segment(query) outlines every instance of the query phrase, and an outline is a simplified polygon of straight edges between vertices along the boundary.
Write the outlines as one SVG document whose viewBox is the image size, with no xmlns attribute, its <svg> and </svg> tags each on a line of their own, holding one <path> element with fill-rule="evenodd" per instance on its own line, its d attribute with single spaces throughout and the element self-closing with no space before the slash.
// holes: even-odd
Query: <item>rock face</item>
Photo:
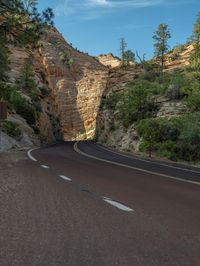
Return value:
<svg viewBox="0 0 200 266">
<path fill-rule="evenodd" d="M 121 60 L 117 57 L 115 57 L 112 53 L 108 53 L 110 54 L 102 55 L 98 56 L 97 58 L 101 64 L 102 64 L 108 67 L 112 68 L 119 67 L 121 62 Z"/>
<path fill-rule="evenodd" d="M 136 125 L 132 124 L 127 129 L 123 127 L 120 123 L 116 118 L 116 114 L 112 111 L 107 109 L 104 106 L 99 112 L 97 123 L 97 133 L 98 141 L 103 144 L 121 151 L 130 151 L 138 152 L 141 141 L 137 134 L 136 129 Z M 114 68 L 109 70 L 109 76 L 106 89 L 103 96 L 105 98 L 110 94 L 114 92 L 119 94 L 123 92 L 126 88 L 126 84 L 130 81 L 134 79 L 142 71 L 135 66 L 131 66 L 127 69 L 119 68 Z M 187 109 L 183 101 L 175 100 L 171 100 L 165 97 L 160 97 L 156 99 L 159 109 L 157 113 L 157 117 L 164 117 L 169 118 L 174 116 L 178 116 L 187 112 Z M 167 67 L 167 71 L 169 71 L 182 67 L 189 65 L 189 60 L 190 54 L 194 47 L 190 45 L 183 50 L 174 61 L 170 61 L 168 56 Z"/>
<path fill-rule="evenodd" d="M 41 43 L 41 48 L 38 50 L 30 51 L 23 48 L 10 47 L 11 52 L 10 57 L 10 69 L 9 73 L 10 83 L 14 83 L 18 77 L 26 59 L 31 55 L 33 58 L 34 71 L 37 87 L 46 91 L 46 95 L 40 95 L 39 111 L 37 124 L 40 132 L 40 139 L 45 142 L 49 142 L 60 139 L 62 135 L 65 141 L 93 138 L 95 134 L 96 124 L 96 119 L 102 95 L 106 87 L 108 75 L 108 69 L 95 58 L 80 52 L 75 49 L 65 41 L 61 35 L 55 28 L 48 29 Z M 30 136 L 35 133 L 29 132 Z M 25 93 L 24 97 L 28 98 Z"/>
<path fill-rule="evenodd" d="M 13 138 L 9 136 L 3 132 L 0 132 L 0 151 L 6 151 L 12 149 L 27 149 L 33 146 L 38 146 L 40 143 L 37 137 L 34 133 L 34 131 L 26 122 L 22 117 L 16 114 L 12 114 L 10 115 L 9 115 L 7 120 L 16 124 L 22 133 L 22 135 L 19 139 L 17 138 Z"/>
<path fill-rule="evenodd" d="M 133 64 L 125 68 L 120 68 L 120 59 L 110 54 L 106 55 L 102 55 L 96 58 L 80 52 L 67 43 L 59 32 L 55 28 L 47 29 L 46 34 L 41 42 L 41 48 L 31 52 L 33 58 L 35 78 L 38 88 L 42 89 L 46 91 L 45 95 L 41 93 L 40 98 L 38 117 L 37 123 L 40 131 L 40 140 L 48 142 L 63 138 L 68 141 L 73 140 L 82 140 L 95 137 L 96 126 L 100 137 L 100 141 L 122 150 L 137 150 L 138 146 L 139 140 L 136 134 L 134 124 L 126 130 L 119 125 L 115 125 L 117 129 L 113 131 L 112 126 L 115 114 L 111 114 L 108 110 L 100 110 L 101 100 L 111 93 L 114 92 L 120 93 L 124 91 L 127 82 L 134 79 L 141 71 L 137 66 Z M 26 58 L 30 57 L 30 51 L 20 48 L 11 48 L 9 77 L 12 84 L 18 78 L 22 67 Z M 4 133 L 5 147 L 13 147 L 32 146 L 38 144 L 35 138 L 34 132 L 18 117 L 11 115 L 9 119 L 13 120 L 21 126 L 26 133 L 23 136 L 21 143 L 10 140 Z M 170 58 L 171 54 L 168 55 L 166 64 L 169 71 L 189 64 L 189 56 L 194 46 L 188 46 L 181 51 L 180 55 Z M 180 102 L 174 102 L 162 99 L 160 103 L 160 109 L 157 116 L 172 116 L 184 112 L 185 108 Z"/>
<path fill-rule="evenodd" d="M 97 121 L 97 135 L 99 143 L 101 143 L 107 146 L 115 148 L 122 151 L 126 151 L 137 150 L 139 147 L 139 139 L 137 135 L 135 130 L 135 126 L 133 125 L 127 129 L 124 128 L 119 124 L 115 118 L 115 113 L 107 109 L 101 108 L 99 111 Z M 110 94 L 115 93 L 122 93 L 126 88 L 127 83 L 137 77 L 140 72 L 141 74 L 141 70 L 135 66 L 130 66 L 125 68 L 114 68 L 109 70 L 109 75 L 106 88 L 102 97 L 105 98 Z"/>
<path fill-rule="evenodd" d="M 166 58 L 166 71 L 169 71 L 186 66 L 188 66 L 190 64 L 189 61 L 192 50 L 193 52 L 194 46 L 192 45 L 188 45 L 183 47 L 182 51 L 177 51 L 177 53 L 175 48 L 174 52 L 168 54 Z"/>
<path fill-rule="evenodd" d="M 93 137 L 95 133 L 96 118 L 101 100 L 102 94 L 105 89 L 107 81 L 108 72 L 107 68 L 102 65 L 94 58 L 80 52 L 74 49 L 68 44 L 65 41 L 56 29 L 51 29 L 43 40 L 43 46 L 40 51 L 41 57 L 43 60 L 43 64 L 45 68 L 48 85 L 51 91 L 52 100 L 51 101 L 56 114 L 59 117 L 61 130 L 65 140 L 87 139 Z"/>
</svg>

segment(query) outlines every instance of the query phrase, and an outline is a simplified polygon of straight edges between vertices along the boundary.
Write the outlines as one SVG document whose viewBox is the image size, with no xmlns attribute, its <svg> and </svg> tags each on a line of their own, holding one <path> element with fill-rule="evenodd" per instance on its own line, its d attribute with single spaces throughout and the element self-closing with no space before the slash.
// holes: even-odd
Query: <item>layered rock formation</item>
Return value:
<svg viewBox="0 0 200 266">
<path fill-rule="evenodd" d="M 166 58 L 166 71 L 170 71 L 175 69 L 187 66 L 190 64 L 189 61 L 192 50 L 193 52 L 194 47 L 193 45 L 189 45 L 187 46 L 183 46 L 182 51 L 176 51 L 176 49 L 174 49 L 174 51 L 168 54 Z"/>
<path fill-rule="evenodd" d="M 137 150 L 138 145 L 138 141 L 135 131 L 134 125 L 125 131 L 119 124 L 117 131 L 113 132 L 111 127 L 114 117 L 108 110 L 99 110 L 101 100 L 111 93 L 115 92 L 119 93 L 123 92 L 126 86 L 127 82 L 134 79 L 142 71 L 136 65 L 132 65 L 126 68 L 120 68 L 120 59 L 110 54 L 106 55 L 102 55 L 96 58 L 80 52 L 67 43 L 61 35 L 55 28 L 48 29 L 41 43 L 41 47 L 39 50 L 29 51 L 22 48 L 11 48 L 10 62 L 11 61 L 9 74 L 11 83 L 14 83 L 19 76 L 20 70 L 24 64 L 25 59 L 32 54 L 35 74 L 35 78 L 38 88 L 44 88 L 48 93 L 45 95 L 40 94 L 40 109 L 37 123 L 40 131 L 40 139 L 47 142 L 59 139 L 62 135 L 65 140 L 76 140 L 94 138 L 97 125 L 101 141 L 106 143 L 111 146 L 117 146 L 117 148 L 124 150 L 130 149 L 131 145 Z M 166 63 L 168 70 L 184 66 L 189 64 L 189 56 L 193 48 L 192 46 L 187 46 L 177 57 L 170 59 L 171 54 L 168 55 Z M 165 99 L 160 102 L 160 109 L 157 116 L 169 116 L 184 112 L 184 106 L 180 103 L 176 102 L 172 103 Z M 35 145 L 34 136 L 34 132 L 30 130 L 25 137 L 27 144 Z M 16 114 L 9 114 L 11 119 Z M 29 140 L 26 137 L 30 135 Z M 24 121 L 24 126 L 27 126 Z"/>
<path fill-rule="evenodd" d="M 97 57 L 97 58 L 101 64 L 102 64 L 108 67 L 112 68 L 119 67 L 121 63 L 121 60 L 117 57 L 115 57 L 112 53 L 108 53 L 110 54 L 101 55 Z"/>
<path fill-rule="evenodd" d="M 107 81 L 108 72 L 107 68 L 102 65 L 94 58 L 80 52 L 74 49 L 67 43 L 56 29 L 51 29 L 45 37 L 42 43 L 42 47 L 40 53 L 46 73 L 49 89 L 51 90 L 52 104 L 56 114 L 59 117 L 61 130 L 65 140 L 72 140 L 93 138 L 95 132 L 96 118 L 101 100 L 102 94 L 105 89 Z"/>
</svg>

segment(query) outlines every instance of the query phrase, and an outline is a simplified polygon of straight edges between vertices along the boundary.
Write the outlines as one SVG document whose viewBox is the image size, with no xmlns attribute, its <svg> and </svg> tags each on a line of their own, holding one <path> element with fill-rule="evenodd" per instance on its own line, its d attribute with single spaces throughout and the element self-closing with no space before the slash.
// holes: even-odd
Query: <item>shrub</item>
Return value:
<svg viewBox="0 0 200 266">
<path fill-rule="evenodd" d="M 179 100 L 183 98 L 184 97 L 184 93 L 182 92 L 180 87 L 179 85 L 171 84 L 168 88 L 166 92 L 166 97 L 170 100 Z"/>
<path fill-rule="evenodd" d="M 32 106 L 26 99 L 22 97 L 20 93 L 15 90 L 14 89 L 11 93 L 10 98 L 10 103 L 15 110 L 20 115 L 26 120 L 28 124 L 32 126 L 33 125 L 36 123 L 36 114 L 35 110 Z"/>
<path fill-rule="evenodd" d="M 118 112 L 118 117 L 122 122 L 125 127 L 128 127 L 131 123 L 140 121 L 140 120 L 145 118 L 148 117 L 153 117 L 156 112 L 158 107 L 154 100 L 152 96 L 152 92 L 151 87 L 150 87 L 148 82 L 137 82 L 139 83 L 132 85 L 124 95 L 120 102 L 117 106 Z"/>
<path fill-rule="evenodd" d="M 168 119 L 164 118 L 156 119 L 148 119 L 142 120 L 138 126 L 137 131 L 139 135 L 143 139 L 140 146 L 140 150 L 149 152 L 153 151 L 158 153 L 159 155 L 164 156 L 170 159 L 176 160 L 195 161 L 200 161 L 200 113 L 197 112 L 192 114 L 183 115 L 179 117 Z"/>
<path fill-rule="evenodd" d="M 113 110 L 113 112 L 116 108 L 117 103 L 120 101 L 121 95 L 118 93 L 113 93 L 107 96 L 107 97 L 102 99 L 102 107 L 104 106 L 106 108 L 110 110 Z"/>
<path fill-rule="evenodd" d="M 4 121 L 2 124 L 2 131 L 8 135 L 8 136 L 13 137 L 17 139 L 21 139 L 20 138 L 22 134 L 22 133 L 19 127 L 14 123 L 10 121 Z"/>
</svg>

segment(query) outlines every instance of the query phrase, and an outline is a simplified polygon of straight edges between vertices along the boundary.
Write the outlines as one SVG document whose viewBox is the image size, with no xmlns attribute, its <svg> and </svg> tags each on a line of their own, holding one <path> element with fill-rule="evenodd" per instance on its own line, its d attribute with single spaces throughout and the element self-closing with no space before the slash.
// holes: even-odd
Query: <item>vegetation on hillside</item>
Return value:
<svg viewBox="0 0 200 266">
<path fill-rule="evenodd" d="M 35 128 L 38 108 L 38 97 L 40 92 L 35 80 L 32 61 L 31 57 L 26 59 L 22 68 L 19 76 L 14 85 L 11 85 L 7 74 L 9 70 L 9 47 L 24 47 L 34 49 L 38 47 L 40 38 L 45 33 L 45 28 L 52 25 L 53 11 L 49 8 L 40 13 L 37 11 L 37 0 L 1 0 L 0 5 L 0 59 L 1 63 L 0 68 L 0 100 L 4 100 L 8 102 L 8 106 L 10 110 L 14 110 L 26 120 L 28 124 Z M 5 125 L 6 132 L 10 132 L 12 128 L 11 122 Z M 29 96 L 30 100 L 26 97 L 23 95 Z M 14 132 L 17 131 L 13 129 Z"/>
<path fill-rule="evenodd" d="M 138 135 L 141 138 L 140 151 L 147 152 L 150 156 L 155 153 L 173 160 L 196 161 L 200 161 L 200 83 L 200 14 L 198 14 L 197 20 L 194 26 L 192 40 L 194 44 L 194 49 L 191 55 L 190 62 L 190 66 L 172 71 L 165 71 L 166 52 L 168 51 L 168 40 L 171 36 L 167 25 L 161 23 L 153 36 L 155 49 L 155 58 L 147 62 L 144 57 L 142 59 L 137 55 L 140 60 L 139 66 L 141 67 L 142 71 L 137 78 L 127 84 L 126 89 L 123 93 L 112 93 L 103 100 L 102 108 L 108 109 L 113 113 L 114 119 L 112 126 L 112 131 L 120 124 L 127 128 L 133 124 L 136 126 Z M 164 97 L 170 101 L 180 101 L 186 108 L 186 113 L 175 117 L 166 117 L 160 118 L 156 116 L 159 109 L 159 99 Z M 172 60 L 176 60 L 180 54 L 185 49 L 185 45 L 178 45 L 168 54 L 168 59 L 173 56 Z"/>
</svg>

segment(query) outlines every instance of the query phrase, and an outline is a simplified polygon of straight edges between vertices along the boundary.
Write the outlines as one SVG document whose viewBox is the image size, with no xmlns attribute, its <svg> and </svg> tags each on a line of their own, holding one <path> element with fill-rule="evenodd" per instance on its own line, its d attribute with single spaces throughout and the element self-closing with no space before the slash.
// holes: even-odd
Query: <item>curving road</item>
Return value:
<svg viewBox="0 0 200 266">
<path fill-rule="evenodd" d="M 1 238 L 0 265 L 5 266 L 15 265 L 26 266 L 32 265 L 51 266 L 57 265 L 82 266 L 112 266 L 117 265 L 124 266 L 143 265 L 196 266 L 200 265 L 200 169 L 191 167 L 185 167 L 176 164 L 166 163 L 119 154 L 104 148 L 92 142 L 66 142 L 30 151 L 28 152 L 29 159 L 24 157 L 19 161 L 13 163 L 9 170 L 4 169 L 4 176 L 7 174 L 17 179 L 19 184 L 4 199 L 0 209 L 3 216 L 0 227 Z"/>
</svg>

